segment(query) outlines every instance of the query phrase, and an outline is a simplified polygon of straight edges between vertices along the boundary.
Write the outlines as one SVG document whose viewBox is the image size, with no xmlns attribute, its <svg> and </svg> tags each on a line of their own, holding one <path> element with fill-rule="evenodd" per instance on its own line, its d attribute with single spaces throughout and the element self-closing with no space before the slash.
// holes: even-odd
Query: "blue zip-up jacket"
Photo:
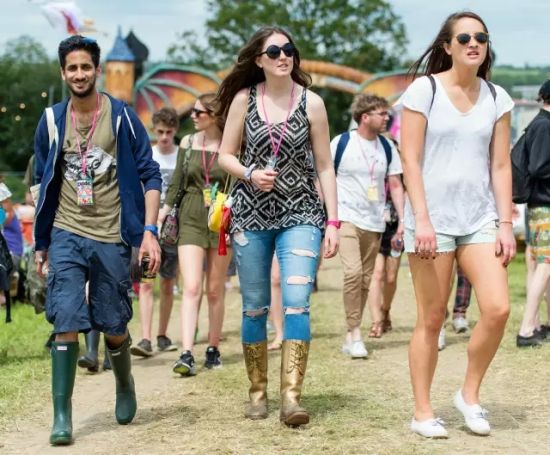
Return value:
<svg viewBox="0 0 550 455">
<path fill-rule="evenodd" d="M 133 110 L 124 102 L 107 95 L 110 99 L 112 108 L 112 126 L 116 141 L 117 175 L 119 188 L 121 209 L 120 220 L 120 234 L 122 242 L 136 247 L 140 246 L 143 238 L 145 214 L 145 202 L 144 193 L 150 190 L 161 190 L 161 176 L 158 165 L 152 158 L 152 151 L 146 130 Z M 53 106 L 55 125 L 54 139 L 50 149 L 47 121 L 45 112 L 41 117 L 36 130 L 34 143 L 35 161 L 34 175 L 36 184 L 40 184 L 40 189 L 36 212 L 34 229 L 36 250 L 45 250 L 49 248 L 52 228 L 57 210 L 62 180 L 61 163 L 62 148 L 66 125 L 68 99 Z"/>
</svg>

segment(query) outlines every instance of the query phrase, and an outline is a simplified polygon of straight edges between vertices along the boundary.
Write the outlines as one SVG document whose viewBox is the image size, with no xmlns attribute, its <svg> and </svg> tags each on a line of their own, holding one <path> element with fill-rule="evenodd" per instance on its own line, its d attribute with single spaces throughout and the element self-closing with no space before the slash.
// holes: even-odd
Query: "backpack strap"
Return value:
<svg viewBox="0 0 550 455">
<path fill-rule="evenodd" d="M 489 81 L 485 80 L 486 83 L 490 91 L 494 101 L 496 102 L 496 95 L 497 97 L 496 89 L 493 83 Z"/>
<path fill-rule="evenodd" d="M 430 105 L 430 112 L 433 105 L 437 88 L 436 84 L 435 79 L 432 74 L 431 74 L 427 76 L 430 82 L 432 90 L 432 97 Z"/>
<path fill-rule="evenodd" d="M 340 165 L 342 158 L 344 152 L 350 139 L 350 131 L 342 133 L 338 142 L 335 154 L 334 163 L 335 174 L 337 175 L 338 169 Z"/>
<path fill-rule="evenodd" d="M 387 162 L 387 165 L 386 174 L 388 173 L 390 164 L 392 160 L 392 151 L 391 146 L 388 140 L 382 135 L 377 135 L 380 140 L 382 144 L 385 154 Z"/>
</svg>

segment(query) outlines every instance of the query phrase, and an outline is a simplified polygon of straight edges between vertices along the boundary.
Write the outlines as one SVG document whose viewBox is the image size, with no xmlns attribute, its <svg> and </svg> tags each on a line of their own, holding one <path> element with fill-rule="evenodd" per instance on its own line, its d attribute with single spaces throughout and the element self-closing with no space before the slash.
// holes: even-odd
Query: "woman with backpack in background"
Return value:
<svg viewBox="0 0 550 455">
<path fill-rule="evenodd" d="M 402 106 L 401 145 L 404 174 L 409 197 L 405 213 L 405 246 L 412 274 L 417 304 L 417 323 L 410 342 L 409 361 L 415 406 L 411 430 L 425 437 L 448 437 L 443 421 L 436 418 L 430 400 L 430 391 L 437 361 L 439 333 L 444 321 L 446 306 L 450 292 L 455 258 L 475 290 L 480 310 L 480 318 L 472 332 L 468 347 L 468 364 L 463 384 L 454 396 L 454 405 L 463 414 L 467 428 L 476 434 L 487 435 L 490 431 L 487 413 L 480 405 L 479 391 L 482 380 L 500 344 L 509 312 L 509 300 L 506 267 L 515 255 L 515 241 L 512 230 L 512 194 L 510 157 L 510 112 L 515 104 L 503 89 L 488 82 L 492 60 L 488 30 L 482 19 L 471 11 L 451 14 L 443 24 L 435 40 L 410 70 L 414 78 L 425 62 L 425 76 L 415 80 L 396 104 Z"/>
</svg>

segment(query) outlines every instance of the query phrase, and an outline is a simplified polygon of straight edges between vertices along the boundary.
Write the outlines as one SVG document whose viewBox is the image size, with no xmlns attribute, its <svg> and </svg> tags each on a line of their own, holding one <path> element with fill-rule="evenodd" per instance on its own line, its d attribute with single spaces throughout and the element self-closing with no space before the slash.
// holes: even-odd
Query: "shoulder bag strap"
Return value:
<svg viewBox="0 0 550 455">
<path fill-rule="evenodd" d="M 174 207 L 179 207 L 183 198 L 187 184 L 188 180 L 188 165 L 192 148 L 194 137 L 194 133 L 190 138 L 187 146 L 184 152 L 185 153 L 184 157 L 183 166 L 183 177 L 180 181 L 178 191 L 175 198 L 174 203 Z"/>
</svg>

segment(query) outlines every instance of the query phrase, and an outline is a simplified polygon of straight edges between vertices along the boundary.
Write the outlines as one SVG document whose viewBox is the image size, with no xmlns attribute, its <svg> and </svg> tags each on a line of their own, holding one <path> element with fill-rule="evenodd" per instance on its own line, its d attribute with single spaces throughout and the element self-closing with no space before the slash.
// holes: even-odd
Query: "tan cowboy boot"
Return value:
<svg viewBox="0 0 550 455">
<path fill-rule="evenodd" d="M 246 408 L 245 417 L 254 420 L 264 419 L 268 417 L 267 406 L 267 368 L 268 364 L 267 347 L 267 340 L 259 343 L 243 344 L 243 350 L 248 377 L 251 383 L 249 390 L 250 401 Z"/>
<path fill-rule="evenodd" d="M 302 340 L 284 340 L 282 348 L 281 365 L 281 400 L 280 421 L 289 426 L 297 426 L 309 423 L 309 416 L 306 410 L 301 407 L 299 403 L 306 369 L 310 343 Z"/>
</svg>

